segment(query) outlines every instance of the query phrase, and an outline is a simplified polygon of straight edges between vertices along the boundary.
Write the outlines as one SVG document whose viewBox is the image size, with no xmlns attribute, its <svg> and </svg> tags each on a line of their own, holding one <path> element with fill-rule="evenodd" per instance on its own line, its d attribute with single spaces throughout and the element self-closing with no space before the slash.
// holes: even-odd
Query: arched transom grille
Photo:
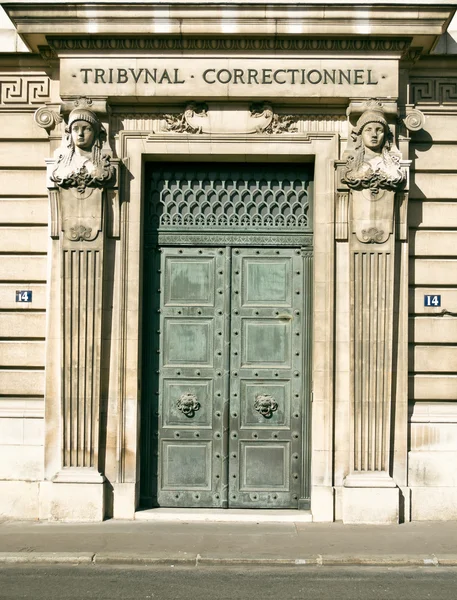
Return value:
<svg viewBox="0 0 457 600">
<path fill-rule="evenodd" d="M 180 229 L 189 231 L 196 230 L 205 231 L 212 230 L 265 232 L 269 231 L 312 232 L 310 184 L 312 180 L 312 169 L 307 165 L 280 165 L 232 164 L 198 163 L 182 165 L 178 163 L 151 163 L 149 167 L 149 189 L 147 193 L 146 229 L 163 231 Z"/>
</svg>

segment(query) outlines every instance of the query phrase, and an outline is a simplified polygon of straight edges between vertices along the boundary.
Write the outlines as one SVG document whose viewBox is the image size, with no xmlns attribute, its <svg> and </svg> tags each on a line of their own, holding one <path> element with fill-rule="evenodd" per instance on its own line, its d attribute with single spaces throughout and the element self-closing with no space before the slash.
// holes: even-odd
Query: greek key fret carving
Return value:
<svg viewBox="0 0 457 600">
<path fill-rule="evenodd" d="M 414 77 L 410 79 L 409 102 L 412 104 L 424 103 L 453 104 L 457 103 L 457 77 Z"/>
<path fill-rule="evenodd" d="M 5 105 L 13 105 L 18 104 L 23 105 L 40 104 L 50 99 L 50 81 L 48 77 L 44 76 L 15 76 L 0 74 L 0 106 Z"/>
</svg>

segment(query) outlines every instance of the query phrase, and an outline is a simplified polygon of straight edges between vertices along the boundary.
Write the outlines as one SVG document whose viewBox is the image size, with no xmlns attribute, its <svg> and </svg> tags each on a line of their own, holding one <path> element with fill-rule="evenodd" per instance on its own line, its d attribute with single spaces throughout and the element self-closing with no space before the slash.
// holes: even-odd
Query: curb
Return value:
<svg viewBox="0 0 457 600">
<path fill-rule="evenodd" d="M 0 552 L 0 564 L 92 564 L 94 557 L 94 552 L 82 552 L 78 553 L 66 552 L 18 552 L 16 553 Z"/>
<path fill-rule="evenodd" d="M 457 567 L 457 555 L 445 555 L 441 557 L 433 555 L 345 556 L 320 555 L 298 558 L 289 558 L 207 557 L 199 555 L 186 557 L 179 556 L 171 557 L 161 557 L 144 554 L 129 554 L 105 552 L 96 553 L 90 552 L 20 552 L 14 553 L 0 552 L 0 564 L 61 564 L 65 565 L 74 564 L 79 564 L 139 566 L 143 565 L 180 566 L 196 567 L 201 566 L 260 566 L 264 565 L 271 566 L 365 566 L 388 567 L 410 567 L 414 566 L 429 567 Z"/>
</svg>

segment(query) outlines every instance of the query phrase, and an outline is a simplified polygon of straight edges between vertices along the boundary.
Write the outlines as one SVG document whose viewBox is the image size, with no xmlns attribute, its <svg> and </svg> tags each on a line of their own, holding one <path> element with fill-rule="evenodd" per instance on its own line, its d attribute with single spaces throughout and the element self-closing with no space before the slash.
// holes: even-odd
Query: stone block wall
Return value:
<svg viewBox="0 0 457 600">
<path fill-rule="evenodd" d="M 48 202 L 46 186 L 45 158 L 49 157 L 49 142 L 47 133 L 34 122 L 33 113 L 42 101 L 33 90 L 47 81 L 44 75 L 22 75 L 6 70 L 0 74 L 0 490 L 0 516 L 38 518 L 39 481 L 43 479 L 44 449 L 45 346 L 48 227 Z M 16 291 L 28 291 L 32 293 L 32 303 L 16 303 Z"/>
<path fill-rule="evenodd" d="M 457 519 L 457 329 L 457 94 L 457 78 L 422 71 L 411 77 L 409 102 L 416 105 L 425 115 L 425 125 L 421 131 L 412 133 L 411 153 L 412 165 L 408 222 L 410 259 L 409 282 L 409 404 L 410 408 L 408 486 L 411 491 L 411 520 Z M 48 76 L 31 65 L 24 73 L 12 68 L 0 72 L 0 516 L 38 518 L 40 486 L 44 476 L 45 343 L 48 269 L 49 222 L 45 159 L 53 154 L 47 131 L 34 122 L 34 110 L 51 100 Z M 329 120 L 330 128 L 337 129 L 344 143 L 346 123 L 344 116 Z M 425 294 L 441 294 L 441 307 L 424 307 Z M 17 290 L 32 291 L 32 303 L 16 303 Z M 299 124 L 300 131 L 309 131 L 313 123 Z"/>
<path fill-rule="evenodd" d="M 408 478 L 411 491 L 411 520 L 441 520 L 457 519 L 457 249 L 457 98 L 454 90 L 457 83 L 457 78 L 433 76 L 422 72 L 418 77 L 411 77 L 410 91 L 417 106 L 425 115 L 424 130 L 412 134 L 411 157 L 413 161 L 409 212 L 410 266 L 409 310 L 410 314 L 409 351 L 409 370 L 410 438 L 408 468 Z M 441 307 L 424 307 L 425 294 L 441 295 Z M 426 94 L 417 93 L 419 84 Z"/>
</svg>

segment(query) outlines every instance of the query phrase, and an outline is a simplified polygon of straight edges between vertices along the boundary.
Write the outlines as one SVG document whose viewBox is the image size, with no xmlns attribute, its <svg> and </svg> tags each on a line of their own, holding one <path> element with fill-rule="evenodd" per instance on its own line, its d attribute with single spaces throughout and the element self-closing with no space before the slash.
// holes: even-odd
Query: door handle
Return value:
<svg viewBox="0 0 457 600">
<path fill-rule="evenodd" d="M 280 314 L 275 318 L 282 320 L 292 320 L 293 318 L 293 316 L 289 314 L 285 313 L 286 314 Z"/>
</svg>

